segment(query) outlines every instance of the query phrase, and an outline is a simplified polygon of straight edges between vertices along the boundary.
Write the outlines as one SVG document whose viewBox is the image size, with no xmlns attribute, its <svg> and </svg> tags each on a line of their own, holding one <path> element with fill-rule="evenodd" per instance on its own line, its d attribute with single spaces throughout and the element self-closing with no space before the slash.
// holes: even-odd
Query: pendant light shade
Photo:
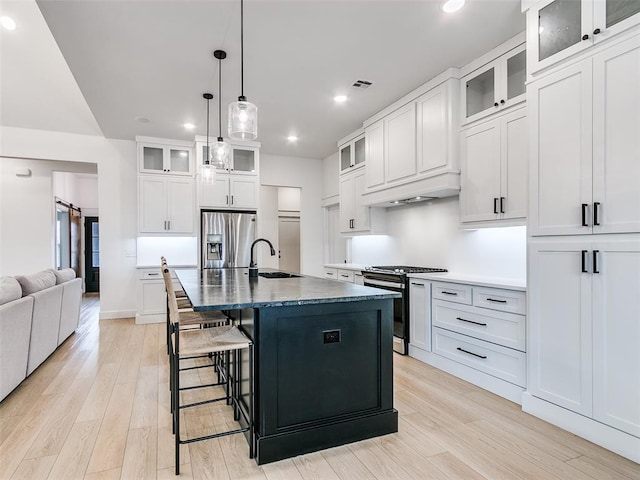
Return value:
<svg viewBox="0 0 640 480">
<path fill-rule="evenodd" d="M 210 115 L 209 113 L 210 101 L 213 97 L 213 95 L 209 93 L 204 93 L 202 98 L 205 98 L 207 102 L 207 117 L 206 124 L 207 128 L 206 145 L 205 153 L 202 164 L 200 167 L 200 179 L 203 184 L 213 184 L 215 181 L 215 167 L 210 163 L 211 149 L 209 143 L 209 121 Z"/>
<path fill-rule="evenodd" d="M 240 96 L 237 102 L 233 102 L 229 106 L 228 129 L 230 138 L 244 140 L 253 140 L 257 138 L 257 107 L 253 104 L 243 99 L 246 97 Z"/>
<path fill-rule="evenodd" d="M 226 51 L 218 50 L 214 50 L 214 57 L 218 59 L 219 67 L 219 99 L 218 104 L 219 108 L 218 123 L 219 129 L 217 141 L 213 143 L 209 152 L 209 157 L 210 163 L 215 168 L 225 170 L 229 169 L 231 153 L 231 149 L 228 143 L 225 142 L 221 134 L 221 105 L 222 101 L 221 92 L 221 61 L 227 57 Z"/>
<path fill-rule="evenodd" d="M 229 105 L 228 124 L 228 134 L 230 138 L 242 140 L 253 140 L 257 138 L 257 107 L 253 104 L 247 101 L 243 91 L 244 79 L 244 68 L 243 41 L 244 37 L 243 32 L 244 4 L 243 0 L 241 0 L 241 94 L 238 98 L 238 102 L 234 102 Z"/>
</svg>

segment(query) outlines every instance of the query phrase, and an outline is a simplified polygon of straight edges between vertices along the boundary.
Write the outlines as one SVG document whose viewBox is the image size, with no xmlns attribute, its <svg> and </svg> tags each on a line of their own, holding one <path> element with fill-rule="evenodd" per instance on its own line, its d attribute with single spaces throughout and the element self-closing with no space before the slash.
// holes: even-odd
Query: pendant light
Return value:
<svg viewBox="0 0 640 480">
<path fill-rule="evenodd" d="M 244 67 L 243 44 L 244 35 L 243 34 L 243 19 L 244 13 L 243 4 L 243 0 L 241 0 L 241 94 L 236 102 L 229 104 L 228 127 L 228 133 L 230 138 L 244 140 L 254 140 L 257 136 L 257 107 L 246 99 L 243 88 L 244 84 Z"/>
<path fill-rule="evenodd" d="M 204 93 L 203 96 L 207 101 L 207 110 L 206 131 L 207 129 L 206 138 L 206 148 L 205 153 L 201 167 L 201 182 L 205 184 L 213 184 L 215 176 L 215 167 L 212 166 L 210 160 L 211 155 L 210 154 L 209 135 L 210 101 L 214 96 L 210 93 Z"/>
<path fill-rule="evenodd" d="M 226 170 L 229 168 L 231 149 L 228 143 L 225 142 L 221 134 L 221 104 L 222 100 L 221 93 L 221 61 L 226 58 L 227 55 L 225 51 L 219 50 L 214 50 L 214 56 L 219 62 L 219 97 L 218 105 L 219 103 L 218 114 L 219 130 L 217 140 L 209 151 L 210 153 L 209 157 L 210 163 L 215 169 L 221 169 Z"/>
</svg>

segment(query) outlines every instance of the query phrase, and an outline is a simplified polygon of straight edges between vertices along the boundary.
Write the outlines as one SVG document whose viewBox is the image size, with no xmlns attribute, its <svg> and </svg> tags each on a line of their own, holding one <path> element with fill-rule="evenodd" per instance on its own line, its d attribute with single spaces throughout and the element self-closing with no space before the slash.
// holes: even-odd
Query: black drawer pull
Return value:
<svg viewBox="0 0 640 480">
<path fill-rule="evenodd" d="M 582 205 L 581 203 L 582 209 L 582 226 L 588 226 L 587 219 L 587 212 L 588 204 L 583 203 Z"/>
<path fill-rule="evenodd" d="M 487 298 L 486 301 L 494 302 L 497 303 L 501 303 L 505 304 L 508 302 L 505 300 L 500 300 L 489 298 Z"/>
<path fill-rule="evenodd" d="M 486 323 L 482 323 L 469 320 L 460 317 L 456 317 L 457 320 L 473 324 L 483 326 L 487 326 L 487 324 Z"/>
<path fill-rule="evenodd" d="M 457 350 L 474 356 L 478 357 L 482 359 L 486 359 L 488 357 L 486 356 L 480 355 L 466 350 L 459 347 L 457 347 Z"/>
<path fill-rule="evenodd" d="M 412 282 L 411 284 L 415 286 L 419 286 L 423 287 L 425 286 L 424 284 Z"/>
<path fill-rule="evenodd" d="M 595 274 L 599 274 L 600 272 L 598 269 L 597 261 L 599 250 L 593 250 L 593 273 Z"/>
<path fill-rule="evenodd" d="M 447 295 L 457 296 L 458 294 L 457 292 L 453 292 L 443 291 L 440 293 Z"/>
<path fill-rule="evenodd" d="M 593 207 L 593 224 L 594 226 L 598 226 L 600 225 L 598 215 L 598 211 L 600 204 L 600 202 L 594 202 Z"/>
<path fill-rule="evenodd" d="M 496 197 L 494 197 L 493 202 L 493 212 L 494 214 L 498 214 L 498 205 L 497 207 L 498 201 L 499 199 Z"/>
<path fill-rule="evenodd" d="M 505 213 L 504 209 L 504 205 L 505 197 L 500 197 L 500 213 Z"/>
<path fill-rule="evenodd" d="M 345 278 L 349 278 L 349 275 L 347 275 L 341 274 L 341 277 Z"/>
<path fill-rule="evenodd" d="M 160 274 L 158 273 L 148 273 L 147 275 L 152 276 L 156 276 Z"/>
<path fill-rule="evenodd" d="M 586 256 L 588 252 L 587 250 L 582 250 L 581 253 L 581 272 L 584 273 L 588 273 L 586 265 Z"/>
</svg>

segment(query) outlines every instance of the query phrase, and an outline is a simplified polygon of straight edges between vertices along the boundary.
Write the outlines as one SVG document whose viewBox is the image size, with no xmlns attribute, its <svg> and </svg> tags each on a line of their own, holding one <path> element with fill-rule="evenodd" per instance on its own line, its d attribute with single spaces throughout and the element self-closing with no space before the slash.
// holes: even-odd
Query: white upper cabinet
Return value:
<svg viewBox="0 0 640 480">
<path fill-rule="evenodd" d="M 415 92 L 405 97 L 365 122 L 366 156 L 366 189 L 364 195 L 364 204 L 387 206 L 419 197 L 441 197 L 459 194 L 459 143 L 457 139 L 459 124 L 459 85 L 458 72 L 452 70 L 444 73 Z"/>
<path fill-rule="evenodd" d="M 528 103 L 532 126 L 530 213 L 529 229 L 532 235 L 550 235 L 640 232 L 640 134 L 640 36 L 634 36 L 589 58 L 544 77 L 530 86 Z"/>
<path fill-rule="evenodd" d="M 194 179 L 154 175 L 139 175 L 138 199 L 139 233 L 188 234 L 194 234 L 195 196 Z"/>
<path fill-rule="evenodd" d="M 362 199 L 362 195 L 366 186 L 366 181 L 365 172 L 359 170 L 352 173 L 344 175 L 340 177 L 340 233 L 349 235 L 371 233 L 383 233 L 385 225 L 384 218 L 385 213 L 383 209 L 369 207 L 364 205 Z"/>
<path fill-rule="evenodd" d="M 384 184 L 385 180 L 384 149 L 384 122 L 380 120 L 365 129 L 366 153 L 367 164 L 366 167 L 366 188 L 373 188 Z"/>
<path fill-rule="evenodd" d="M 259 180 L 255 177 L 230 175 L 228 174 L 217 174 L 213 184 L 200 184 L 200 189 L 199 204 L 201 208 L 218 208 L 241 209 L 257 209 L 259 201 Z"/>
<path fill-rule="evenodd" d="M 636 0 L 625 1 L 615 0 L 542 0 L 527 11 L 527 27 L 528 71 L 533 74 L 592 46 L 640 23 L 640 3 Z"/>
<path fill-rule="evenodd" d="M 461 222 L 465 223 L 502 221 L 519 219 L 522 224 L 527 215 L 528 131 L 526 109 L 519 109 L 480 125 L 464 130 L 461 135 L 462 143 L 462 171 L 460 200 Z"/>
<path fill-rule="evenodd" d="M 191 147 L 181 146 L 166 145 L 151 143 L 138 143 L 139 173 L 164 174 L 186 176 L 193 176 L 193 166 L 192 151 Z"/>
<path fill-rule="evenodd" d="M 469 74 L 462 79 L 462 123 L 468 123 L 501 111 L 525 100 L 526 62 L 525 44 L 522 44 Z"/>
<path fill-rule="evenodd" d="M 255 176 L 259 175 L 259 147 L 251 145 L 240 145 L 229 142 L 231 149 L 231 156 L 228 169 L 218 169 L 218 173 L 231 173 L 241 175 L 250 175 Z M 206 141 L 196 140 L 196 163 L 199 167 L 207 157 L 207 146 Z"/>
<path fill-rule="evenodd" d="M 338 145 L 340 174 L 350 171 L 355 168 L 364 166 L 366 157 L 366 141 L 364 132 L 360 130 L 345 139 L 341 140 Z"/>
<path fill-rule="evenodd" d="M 384 139 L 385 173 L 387 182 L 391 182 L 415 175 L 417 171 L 416 158 L 416 106 L 415 102 L 410 102 L 384 118 Z"/>
</svg>

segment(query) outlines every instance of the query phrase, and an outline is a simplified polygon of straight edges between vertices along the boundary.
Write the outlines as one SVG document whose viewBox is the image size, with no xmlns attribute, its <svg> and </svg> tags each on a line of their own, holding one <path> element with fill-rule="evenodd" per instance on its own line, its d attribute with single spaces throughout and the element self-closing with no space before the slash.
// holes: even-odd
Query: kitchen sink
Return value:
<svg viewBox="0 0 640 480">
<path fill-rule="evenodd" d="M 296 278 L 300 277 L 300 275 L 290 274 L 292 273 L 280 272 L 259 272 L 258 275 L 262 277 L 269 278 Z"/>
</svg>

